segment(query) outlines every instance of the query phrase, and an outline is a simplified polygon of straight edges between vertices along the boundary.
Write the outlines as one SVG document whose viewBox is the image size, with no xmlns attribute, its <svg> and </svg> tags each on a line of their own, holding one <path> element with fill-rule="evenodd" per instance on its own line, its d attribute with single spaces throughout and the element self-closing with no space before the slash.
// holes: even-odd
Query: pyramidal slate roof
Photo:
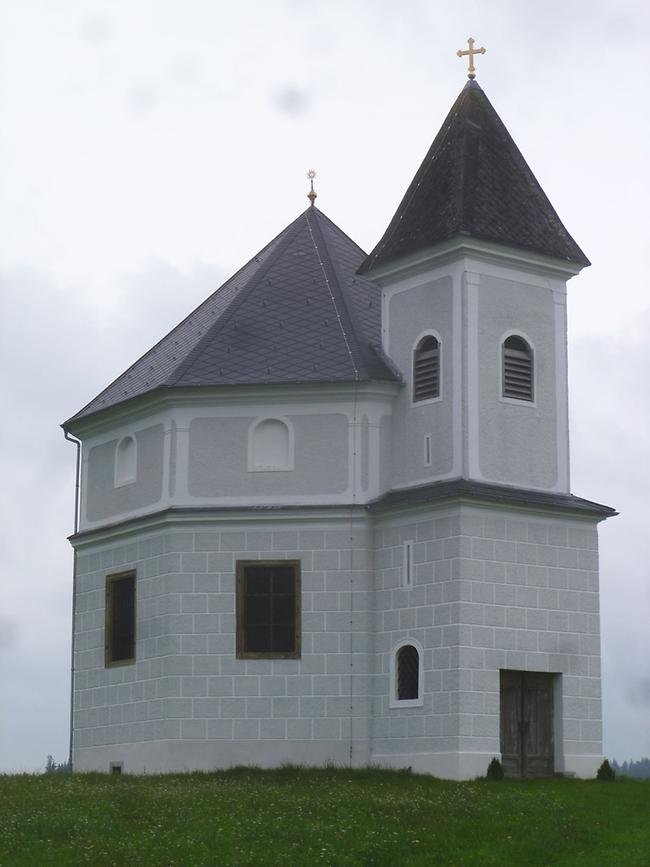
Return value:
<svg viewBox="0 0 650 867">
<path fill-rule="evenodd" d="M 400 204 L 383 237 L 361 266 L 358 273 L 363 274 L 400 258 L 418 253 L 439 243 L 460 235 L 520 248 L 553 257 L 582 266 L 590 265 L 589 261 L 565 228 L 497 113 L 476 81 L 469 80 L 457 98 Z"/>
<path fill-rule="evenodd" d="M 369 381 L 373 380 L 398 381 L 400 376 L 382 352 L 380 288 L 356 272 L 366 254 L 313 204 L 146 354 L 63 425 L 68 424 L 160 388 L 230 385 Z"/>
</svg>

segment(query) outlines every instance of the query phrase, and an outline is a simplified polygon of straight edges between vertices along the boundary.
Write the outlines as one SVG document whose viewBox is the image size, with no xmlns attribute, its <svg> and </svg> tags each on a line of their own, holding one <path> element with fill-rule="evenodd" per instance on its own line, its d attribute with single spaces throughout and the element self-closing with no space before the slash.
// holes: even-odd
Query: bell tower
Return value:
<svg viewBox="0 0 650 867">
<path fill-rule="evenodd" d="M 359 270 L 382 285 L 383 348 L 401 370 L 406 382 L 393 428 L 393 488 L 460 478 L 479 483 L 558 493 L 569 493 L 566 282 L 590 262 L 569 234 L 485 94 L 472 75 L 450 111 L 383 236 Z"/>
</svg>

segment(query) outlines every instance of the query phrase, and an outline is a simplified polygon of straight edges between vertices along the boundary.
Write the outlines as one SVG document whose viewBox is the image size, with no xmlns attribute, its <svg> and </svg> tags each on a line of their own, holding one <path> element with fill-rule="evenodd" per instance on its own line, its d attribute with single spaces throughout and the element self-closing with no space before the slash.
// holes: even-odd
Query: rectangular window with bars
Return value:
<svg viewBox="0 0 650 867">
<path fill-rule="evenodd" d="M 110 576 L 106 580 L 105 635 L 105 666 L 112 666 L 130 664 L 135 662 L 136 608 L 136 572 L 129 572 Z"/>
<path fill-rule="evenodd" d="M 237 624 L 236 649 L 238 658 L 301 658 L 301 581 L 299 561 L 238 561 L 237 566 Z"/>
</svg>

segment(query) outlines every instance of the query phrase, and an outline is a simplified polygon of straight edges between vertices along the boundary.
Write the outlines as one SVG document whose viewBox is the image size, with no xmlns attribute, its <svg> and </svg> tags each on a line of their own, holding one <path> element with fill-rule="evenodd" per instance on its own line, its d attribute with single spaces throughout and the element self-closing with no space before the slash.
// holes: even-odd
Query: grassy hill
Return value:
<svg viewBox="0 0 650 867">
<path fill-rule="evenodd" d="M 240 769 L 210 774 L 150 776 L 65 775 L 0 776 L 0 863 L 3 867 L 101 865 L 291 865 L 476 865 L 643 865 L 650 865 L 650 783 L 626 780 L 611 784 L 568 780 L 451 782 L 397 772 L 334 769 L 304 770 L 289 768 L 275 771 Z"/>
</svg>

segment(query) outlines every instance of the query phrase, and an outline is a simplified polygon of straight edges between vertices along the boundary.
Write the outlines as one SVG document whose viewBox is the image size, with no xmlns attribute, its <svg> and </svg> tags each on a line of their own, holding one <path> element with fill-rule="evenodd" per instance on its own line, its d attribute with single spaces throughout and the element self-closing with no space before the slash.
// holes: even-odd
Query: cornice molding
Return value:
<svg viewBox="0 0 650 867">
<path fill-rule="evenodd" d="M 576 275 L 582 270 L 582 266 L 567 261 L 546 256 L 522 249 L 498 244 L 462 235 L 458 236 L 412 256 L 407 256 L 368 272 L 367 276 L 383 287 L 390 285 L 398 280 L 417 275 L 464 257 L 469 257 L 494 264 L 567 280 Z"/>
</svg>

